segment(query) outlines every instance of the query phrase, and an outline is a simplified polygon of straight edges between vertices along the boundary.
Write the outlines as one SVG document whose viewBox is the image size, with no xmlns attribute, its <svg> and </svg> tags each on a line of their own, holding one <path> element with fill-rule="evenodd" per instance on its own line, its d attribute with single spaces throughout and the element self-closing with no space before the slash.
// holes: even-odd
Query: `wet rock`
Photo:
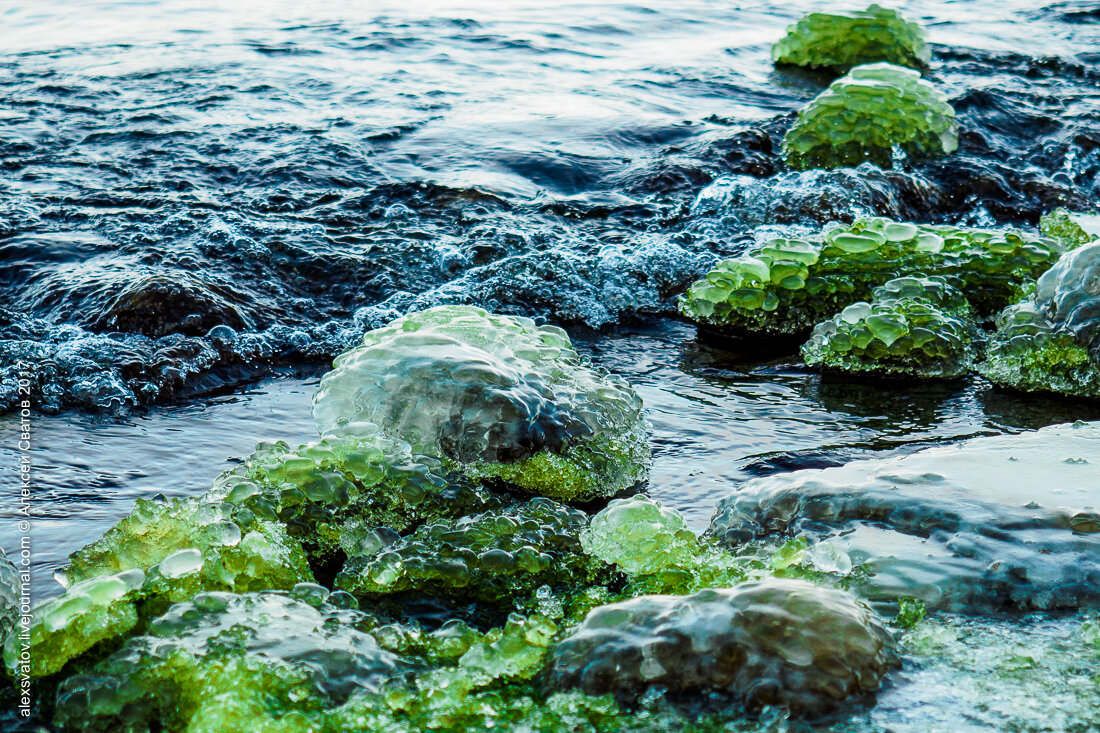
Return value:
<svg viewBox="0 0 1100 733">
<path fill-rule="evenodd" d="M 864 218 L 849 226 L 830 227 L 822 235 L 795 239 L 773 239 L 754 247 L 738 258 L 722 261 L 701 280 L 692 285 L 678 303 L 680 312 L 689 319 L 734 335 L 800 335 L 850 304 L 871 298 L 873 288 L 899 276 L 913 274 L 942 277 L 963 291 L 978 313 L 993 313 L 1019 296 L 1021 285 L 1038 276 L 1055 262 L 1063 249 L 1055 241 L 1012 229 L 997 230 L 911 224 L 880 218 Z"/>
<path fill-rule="evenodd" d="M 344 594 L 330 594 L 325 589 L 308 583 L 287 593 L 270 592 L 244 594 L 202 593 L 150 623 L 148 630 L 93 667 L 64 681 L 57 691 L 56 723 L 67 730 L 90 731 L 138 730 L 157 725 L 179 730 L 319 730 L 325 710 L 337 707 L 359 690 L 376 690 L 387 677 L 409 667 L 406 663 L 380 648 L 374 638 L 355 627 L 369 617 L 353 609 L 354 600 Z"/>
<path fill-rule="evenodd" d="M 264 442 L 239 466 L 220 475 L 203 499 L 225 502 L 255 516 L 280 522 L 302 545 L 315 563 L 325 563 L 344 554 L 357 555 L 362 533 L 381 525 L 401 532 L 429 520 L 437 521 L 500 506 L 500 501 L 488 491 L 444 468 L 437 458 L 413 452 L 408 443 L 379 434 L 376 427 L 359 425 L 359 433 L 336 439 L 317 441 L 292 449 L 284 442 Z"/>
<path fill-rule="evenodd" d="M 533 597 L 535 590 L 546 585 L 553 591 L 574 592 L 606 576 L 606 567 L 581 551 L 580 533 L 587 525 L 587 514 L 544 498 L 537 498 L 520 505 L 449 521 L 424 524 L 404 538 L 386 530 L 377 531 L 369 553 L 351 557 L 335 581 L 338 587 L 358 595 L 379 595 L 411 590 L 419 596 L 465 598 L 512 608 Z"/>
<path fill-rule="evenodd" d="M 553 649 L 552 676 L 556 684 L 598 694 L 611 692 L 630 697 L 655 687 L 696 699 L 716 693 L 755 711 L 769 705 L 783 706 L 798 716 L 820 716 L 853 699 L 868 699 L 875 693 L 883 676 L 897 663 L 892 639 L 874 615 L 847 593 L 793 580 L 772 579 L 719 590 L 705 590 L 690 596 L 646 596 L 594 609 L 579 627 Z"/>
<path fill-rule="evenodd" d="M 528 319 L 493 315 L 474 307 L 444 306 L 406 316 L 365 336 L 363 345 L 339 356 L 314 397 L 314 417 L 322 434 L 338 436 L 356 431 L 362 422 L 378 426 L 383 433 L 407 441 L 415 452 L 438 456 L 473 479 L 502 479 L 531 493 L 570 500 L 612 495 L 641 481 L 647 474 L 649 451 L 641 400 L 625 381 L 590 367 L 578 354 L 561 328 L 537 326 Z"/>
<path fill-rule="evenodd" d="M 1046 236 L 1059 240 L 1069 249 L 1079 245 L 1088 243 L 1100 237 L 1100 215 L 1078 212 L 1072 212 L 1064 208 L 1058 208 L 1043 216 L 1040 222 L 1040 229 Z"/>
<path fill-rule="evenodd" d="M 1055 426 L 1028 433 L 975 439 L 957 445 L 934 448 L 900 458 L 854 462 L 841 467 L 802 471 L 749 481 L 720 502 L 708 532 L 733 548 L 752 538 L 797 536 L 834 543 L 870 573 L 853 588 L 872 599 L 885 602 L 912 596 L 935 608 L 974 613 L 1005 609 L 1025 610 L 1100 606 L 1100 473 L 1100 422 Z"/>
<path fill-rule="evenodd" d="M 855 66 L 875 62 L 883 62 L 915 68 L 924 68 L 930 63 L 931 54 L 923 27 L 906 19 L 897 11 L 872 4 L 865 10 L 840 14 L 812 13 L 787 28 L 787 35 L 772 47 L 772 57 L 776 63 L 830 69 L 843 73 Z"/>
<path fill-rule="evenodd" d="M 854 67 L 846 76 L 837 80 L 799 112 L 797 120 L 783 139 L 782 150 L 787 164 L 796 169 L 846 167 L 869 161 L 884 167 L 890 165 L 895 148 L 914 158 L 936 157 L 954 152 L 958 146 L 958 129 L 954 112 L 945 95 L 920 77 L 919 72 L 888 64 L 877 63 Z"/>
<path fill-rule="evenodd" d="M 894 279 L 874 289 L 871 301 L 853 303 L 832 318 L 817 325 L 801 351 L 807 365 L 836 371 L 922 378 L 956 378 L 969 373 L 974 361 L 973 339 L 978 334 L 969 303 L 960 291 L 939 278 L 903 277 Z"/>
<path fill-rule="evenodd" d="M 85 580 L 133 569 L 144 571 L 143 597 L 152 603 L 146 612 L 161 612 L 171 602 L 189 600 L 196 592 L 218 590 L 245 591 L 289 588 L 300 582 L 313 580 L 302 548 L 278 522 L 237 511 L 231 503 L 205 501 L 201 497 L 163 501 L 137 500 L 134 510 L 100 538 L 70 556 L 70 565 L 60 573 L 64 583 L 74 586 Z"/>
<path fill-rule="evenodd" d="M 980 366 L 981 373 L 995 384 L 1012 389 L 1091 397 L 1100 397 L 1100 243 L 1092 243 L 1068 252 L 1038 280 L 1032 298 L 1008 307 L 997 319 L 997 331 L 991 338 L 985 359 Z"/>
<path fill-rule="evenodd" d="M 28 649 L 29 665 L 21 661 L 23 643 L 18 634 L 9 634 L 4 645 L 3 653 L 6 670 L 14 677 L 19 669 L 24 669 L 31 678 L 38 678 L 56 673 L 70 660 L 92 649 L 96 644 L 113 639 L 132 630 L 139 622 L 137 603 L 145 577 L 141 570 L 129 570 L 118 574 L 93 578 L 73 585 L 62 595 L 38 605 L 32 610 Z"/>
</svg>

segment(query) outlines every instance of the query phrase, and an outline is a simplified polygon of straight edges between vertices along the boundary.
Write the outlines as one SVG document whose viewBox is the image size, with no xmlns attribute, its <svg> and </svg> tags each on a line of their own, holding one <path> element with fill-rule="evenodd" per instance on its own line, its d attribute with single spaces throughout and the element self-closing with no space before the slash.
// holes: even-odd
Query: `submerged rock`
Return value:
<svg viewBox="0 0 1100 733">
<path fill-rule="evenodd" d="M 787 35 L 772 47 L 772 58 L 778 64 L 791 64 L 800 66 L 832 69 L 842 73 L 855 66 L 875 62 L 883 62 L 915 68 L 926 67 L 932 58 L 924 29 L 918 24 L 907 20 L 895 10 L 872 4 L 866 10 L 843 13 L 811 13 L 787 28 Z"/>
<path fill-rule="evenodd" d="M 92 649 L 95 645 L 115 638 L 132 630 L 139 622 L 137 604 L 145 577 L 141 570 L 128 570 L 119 574 L 89 579 L 71 586 L 64 594 L 36 606 L 32 612 L 27 655 L 30 664 L 21 663 L 22 642 L 17 633 L 8 635 L 3 651 L 5 667 L 13 677 L 22 668 L 32 679 L 57 673 L 70 660 Z"/>
<path fill-rule="evenodd" d="M 737 336 L 795 336 L 807 333 L 812 327 L 855 302 L 872 298 L 872 288 L 902 275 L 940 276 L 960 289 L 979 313 L 995 312 L 1019 296 L 1021 285 L 1038 276 L 1055 262 L 1063 249 L 1055 241 L 1016 230 L 997 230 L 911 224 L 880 218 L 866 218 L 849 225 L 827 229 L 822 236 L 799 239 L 772 239 L 736 258 L 719 262 L 703 279 L 693 284 L 678 302 L 679 310 L 686 318 Z"/>
<path fill-rule="evenodd" d="M 1100 215 L 1080 212 L 1072 212 L 1064 208 L 1057 208 L 1041 218 L 1040 229 L 1045 235 L 1061 241 L 1067 248 L 1071 248 L 1094 241 L 1100 237 Z"/>
<path fill-rule="evenodd" d="M 886 63 L 875 63 L 855 67 L 845 76 L 838 79 L 799 112 L 797 120 L 783 139 L 782 150 L 786 163 L 794 169 L 848 167 L 871 161 L 883 167 L 889 166 L 897 149 L 914 158 L 936 157 L 952 153 L 958 148 L 958 128 L 954 112 L 945 95 L 921 77 L 920 72 Z"/>
<path fill-rule="evenodd" d="M 575 351 L 566 333 L 552 326 L 537 326 L 530 319 L 492 315 L 476 307 L 442 306 L 402 317 L 388 326 L 366 334 L 363 345 L 339 356 L 314 398 L 314 417 L 323 436 L 353 435 L 365 423 L 378 426 L 384 434 L 407 441 L 415 452 L 438 456 L 473 479 L 502 479 L 534 494 L 569 500 L 614 495 L 646 478 L 649 452 L 641 400 L 625 381 L 589 366 Z"/>
<path fill-rule="evenodd" d="M 581 551 L 580 534 L 587 524 L 587 514 L 545 498 L 537 498 L 520 505 L 450 521 L 425 524 L 404 538 L 385 528 L 375 531 L 369 553 L 351 557 L 336 580 L 337 586 L 352 593 L 370 595 L 415 590 L 422 597 L 453 597 L 477 600 L 487 604 L 515 608 L 542 586 L 571 592 L 596 582 L 604 566 Z"/>
<path fill-rule="evenodd" d="M 218 731 L 245 730 L 296 731 L 319 730 L 325 710 L 338 706 L 359 690 L 376 690 L 387 677 L 410 666 L 378 645 L 373 637 L 355 627 L 369 618 L 350 607 L 355 601 L 346 594 L 331 594 L 320 586 L 305 584 L 288 593 L 270 592 L 237 595 L 226 593 L 201 593 L 152 622 L 145 634 L 135 637 L 94 667 L 64 681 L 57 691 L 56 723 L 67 730 L 92 731 L 145 730 L 160 726 L 167 730 Z"/>
<path fill-rule="evenodd" d="M 771 579 L 720 590 L 705 590 L 690 596 L 645 596 L 594 609 L 576 630 L 554 647 L 551 674 L 557 686 L 576 687 L 589 694 L 615 693 L 633 698 L 654 687 L 698 697 L 720 694 L 755 711 L 769 705 L 783 706 L 798 716 L 819 716 L 852 699 L 867 699 L 875 693 L 884 674 L 897 663 L 892 638 L 871 612 L 845 592 L 794 580 Z"/>
<path fill-rule="evenodd" d="M 875 289 L 870 303 L 861 301 L 848 306 L 837 315 L 817 325 L 801 352 L 808 365 L 836 371 L 925 378 L 957 378 L 969 372 L 974 360 L 973 340 L 977 331 L 968 302 L 961 292 L 940 278 L 903 277 L 894 279 Z"/>
<path fill-rule="evenodd" d="M 1055 426 L 1028 433 L 975 439 L 957 445 L 934 448 L 899 458 L 855 462 L 840 467 L 802 471 L 749 481 L 720 502 L 708 532 L 734 548 L 747 540 L 768 536 L 802 536 L 814 541 L 830 540 L 869 572 L 853 588 L 872 599 L 887 601 L 912 596 L 935 608 L 971 613 L 1005 609 L 1100 607 L 1100 442 L 1100 422 Z"/>
<path fill-rule="evenodd" d="M 1092 243 L 1068 252 L 1039 279 L 1032 298 L 1008 307 L 997 319 L 997 331 L 991 338 L 985 359 L 980 366 L 981 373 L 995 384 L 1013 389 L 1100 398 L 1100 243 Z"/>
</svg>

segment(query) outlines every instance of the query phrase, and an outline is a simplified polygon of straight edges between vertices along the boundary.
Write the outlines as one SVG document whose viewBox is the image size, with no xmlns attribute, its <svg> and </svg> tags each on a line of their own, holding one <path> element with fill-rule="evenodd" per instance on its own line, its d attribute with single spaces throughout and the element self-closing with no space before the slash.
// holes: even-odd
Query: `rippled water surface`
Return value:
<svg viewBox="0 0 1100 733">
<path fill-rule="evenodd" d="M 942 385 L 884 385 L 816 377 L 793 362 L 698 341 L 695 330 L 669 319 L 674 296 L 715 261 L 760 237 L 871 213 L 923 221 L 1032 227 L 1054 205 L 1095 208 L 1100 190 L 1100 12 L 1095 3 L 972 0 L 898 3 L 927 28 L 934 48 L 930 79 L 947 92 L 961 120 L 961 151 L 946 161 L 801 174 L 783 170 L 777 146 L 794 113 L 828 81 L 815 74 L 774 70 L 768 52 L 788 24 L 821 2 L 563 2 L 98 2 L 71 0 L 0 6 L 0 411 L 15 406 L 15 363 L 34 362 L 37 594 L 57 593 L 49 572 L 125 514 L 138 496 L 194 494 L 260 438 L 303 442 L 315 436 L 308 402 L 324 364 L 369 329 L 411 310 L 441 303 L 469 303 L 565 325 L 592 359 L 636 383 L 651 414 L 655 454 L 649 493 L 684 512 L 695 530 L 705 527 L 717 499 L 746 478 L 981 435 L 1100 416 L 1097 405 L 999 394 L 978 379 Z M 14 516 L 17 419 L 0 415 L 2 522 Z M 865 725 L 904 725 L 911 696 L 891 692 Z M 953 673 L 927 670 L 920 695 L 949 707 Z"/>
</svg>

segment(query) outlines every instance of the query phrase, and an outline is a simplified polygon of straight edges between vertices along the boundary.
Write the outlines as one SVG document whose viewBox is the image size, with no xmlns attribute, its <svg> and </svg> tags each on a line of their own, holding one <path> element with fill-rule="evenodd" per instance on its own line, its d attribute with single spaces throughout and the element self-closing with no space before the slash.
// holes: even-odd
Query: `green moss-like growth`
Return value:
<svg viewBox="0 0 1100 733">
<path fill-rule="evenodd" d="M 513 608 L 533 596 L 536 589 L 546 585 L 556 590 L 575 591 L 606 575 L 605 566 L 582 552 L 579 536 L 587 523 L 587 514 L 544 498 L 537 498 L 520 505 L 450 521 L 423 525 L 405 538 L 381 529 L 371 553 L 351 558 L 337 578 L 337 586 L 358 595 L 367 596 L 413 590 L 427 596 L 473 599 L 489 604 Z"/>
<path fill-rule="evenodd" d="M 892 280 L 874 290 L 871 302 L 858 302 L 848 306 L 833 318 L 818 324 L 801 351 L 807 365 L 838 371 L 924 378 L 957 378 L 969 372 L 974 360 L 973 340 L 978 328 L 972 319 L 969 304 L 960 291 L 938 278 L 903 277 Z"/>
<path fill-rule="evenodd" d="M 129 569 L 141 569 L 147 574 L 144 596 L 154 605 L 150 612 L 162 612 L 170 602 L 183 601 L 202 590 L 228 590 L 242 592 L 251 590 L 286 589 L 298 583 L 313 580 L 302 548 L 277 521 L 258 518 L 250 512 L 241 512 L 231 503 L 194 498 L 165 500 L 138 499 L 132 512 L 99 539 L 70 556 L 70 565 L 63 572 L 66 582 L 72 583 Z"/>
<path fill-rule="evenodd" d="M 248 594 L 202 593 L 152 622 L 146 634 L 135 637 L 87 673 L 68 678 L 58 690 L 56 722 L 66 730 L 107 732 L 148 730 L 229 731 L 321 731 L 326 711 L 344 703 L 354 692 L 378 690 L 383 680 L 408 665 L 380 647 L 373 638 L 355 627 L 369 618 L 347 606 L 355 601 L 345 594 L 333 594 L 312 584 L 296 588 L 290 593 L 269 592 Z"/>
<path fill-rule="evenodd" d="M 912 68 L 923 68 L 929 64 L 931 56 L 923 27 L 906 19 L 897 11 L 872 4 L 866 10 L 846 13 L 811 13 L 789 27 L 786 36 L 772 47 L 772 57 L 776 63 L 828 69 L 843 73 L 855 66 L 876 62 L 884 62 Z"/>
<path fill-rule="evenodd" d="M 801 239 L 774 239 L 753 248 L 740 257 L 722 261 L 701 280 L 693 284 L 679 302 L 680 312 L 691 320 L 737 335 L 799 336 L 854 302 L 871 299 L 873 288 L 901 275 L 918 274 L 942 277 L 963 291 L 978 313 L 993 313 L 1019 297 L 1021 284 L 1036 278 L 1056 261 L 1063 249 L 1056 241 L 1015 230 L 993 230 L 911 224 L 870 217 L 826 231 L 823 236 Z"/>
<path fill-rule="evenodd" d="M 997 331 L 991 338 L 980 372 L 994 384 L 1024 391 L 1052 392 L 1067 395 L 1100 398 L 1100 287 L 1100 241 L 1070 250 L 1038 280 L 1032 298 L 1010 306 L 997 319 Z"/>
<path fill-rule="evenodd" d="M 206 498 L 220 499 L 253 514 L 282 522 L 292 536 L 300 540 L 313 559 L 328 560 L 340 552 L 356 554 L 357 538 L 366 529 L 384 525 L 401 532 L 422 521 L 454 517 L 499 506 L 499 502 L 490 492 L 445 469 L 438 458 L 413 453 L 406 442 L 375 434 L 331 439 L 306 444 L 292 450 L 285 442 L 260 443 L 244 464 L 220 476 Z"/>
<path fill-rule="evenodd" d="M 1100 237 L 1100 215 L 1093 213 L 1072 212 L 1060 207 L 1042 217 L 1040 223 L 1040 230 L 1047 236 L 1058 240 L 1068 249 L 1091 242 Z"/>
<path fill-rule="evenodd" d="M 365 335 L 363 345 L 338 356 L 314 398 L 314 417 L 323 436 L 346 436 L 374 430 L 409 443 L 414 453 L 430 455 L 473 478 L 502 478 L 531 493 L 572 501 L 616 494 L 646 478 L 650 454 L 641 400 L 625 381 L 594 368 L 581 358 L 562 329 L 536 325 L 530 319 L 493 315 L 475 307 L 443 306 L 408 315 Z"/>
<path fill-rule="evenodd" d="M 22 666 L 30 677 L 43 677 L 57 672 L 70 660 L 82 654 L 101 642 L 117 637 L 133 629 L 139 622 L 137 603 L 145 576 L 140 570 L 129 570 L 115 575 L 93 578 L 73 585 L 62 595 L 35 607 L 32 614 L 27 662 L 19 662 L 23 652 L 18 634 L 9 635 L 4 646 L 4 660 L 6 669 L 13 677 Z"/>
<path fill-rule="evenodd" d="M 958 128 L 954 112 L 945 95 L 920 76 L 919 72 L 889 64 L 877 63 L 855 67 L 845 76 L 838 79 L 799 112 L 797 120 L 783 139 L 782 152 L 788 165 L 797 169 L 850 167 L 868 160 L 884 168 L 890 165 L 896 148 L 913 158 L 936 157 L 954 152 L 958 146 Z"/>
</svg>

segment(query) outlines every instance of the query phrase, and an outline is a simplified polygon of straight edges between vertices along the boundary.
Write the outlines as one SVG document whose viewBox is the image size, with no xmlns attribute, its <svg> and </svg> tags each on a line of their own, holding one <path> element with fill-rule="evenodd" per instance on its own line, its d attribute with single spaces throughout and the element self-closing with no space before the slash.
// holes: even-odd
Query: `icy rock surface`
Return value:
<svg viewBox="0 0 1100 733">
<path fill-rule="evenodd" d="M 304 551 L 279 522 L 236 511 L 231 503 L 207 501 L 201 497 L 167 500 L 137 500 L 133 511 L 98 539 L 70 556 L 70 565 L 62 573 L 64 582 L 69 584 L 129 569 L 146 571 L 144 595 L 158 601 L 159 610 L 164 610 L 170 602 L 185 601 L 199 591 L 228 590 L 240 592 L 253 590 L 288 589 L 300 582 L 313 580 Z"/>
<path fill-rule="evenodd" d="M 914 597 L 935 608 L 971 613 L 995 610 L 1100 607 L 1100 461 L 1100 422 L 1054 426 L 1027 433 L 973 439 L 957 445 L 933 448 L 900 458 L 854 462 L 841 467 L 802 471 L 749 481 L 720 502 L 708 532 L 734 548 L 753 537 L 797 535 L 836 544 L 871 573 L 854 588 L 874 601 Z"/>
<path fill-rule="evenodd" d="M 896 662 L 893 639 L 872 613 L 845 592 L 790 579 L 771 579 L 718 590 L 705 590 L 690 596 L 645 596 L 597 608 L 553 650 L 552 677 L 559 686 L 579 688 L 589 694 L 617 693 L 635 697 L 651 687 L 663 687 L 674 693 L 702 694 L 719 693 L 753 710 L 777 704 L 797 715 L 814 716 L 829 712 L 847 700 L 871 697 L 886 673 Z"/>
<path fill-rule="evenodd" d="M 970 372 L 974 358 L 973 340 L 977 332 L 969 304 L 961 292 L 940 278 L 910 277 L 892 279 L 874 290 L 871 301 L 853 303 L 832 318 L 817 325 L 801 352 L 807 365 L 838 371 L 924 378 L 956 378 Z"/>
<path fill-rule="evenodd" d="M 1057 208 L 1041 218 L 1040 229 L 1045 235 L 1059 240 L 1069 248 L 1088 243 L 1100 238 L 1100 215 L 1096 214 L 1070 211 L 1064 208 Z"/>
<path fill-rule="evenodd" d="M 63 682 L 58 691 L 56 722 L 67 729 L 86 731 L 132 731 L 161 725 L 170 730 L 211 731 L 251 730 L 282 731 L 316 730 L 325 708 L 341 704 L 355 691 L 377 689 L 385 678 L 409 666 L 379 646 L 373 637 L 355 627 L 369 618 L 350 607 L 355 601 L 344 594 L 332 594 L 319 586 L 306 584 L 287 593 L 269 592 L 244 594 L 202 593 L 151 622 L 145 634 L 131 638 L 120 649 L 90 669 Z"/>
<path fill-rule="evenodd" d="M 547 586 L 552 590 L 569 591 L 593 584 L 603 572 L 603 566 L 581 551 L 580 534 L 589 521 L 586 513 L 541 497 L 520 505 L 449 521 L 424 524 L 404 538 L 387 529 L 376 530 L 373 552 L 352 557 L 336 580 L 338 587 L 356 594 L 385 594 L 414 589 L 421 596 L 445 596 L 472 599 L 513 608 L 540 587 Z"/>
<path fill-rule="evenodd" d="M 648 470 L 649 452 L 641 400 L 625 381 L 590 367 L 575 351 L 567 335 L 558 327 L 537 326 L 530 319 L 495 315 L 469 306 L 442 306 L 402 317 L 388 326 L 365 334 L 363 345 L 342 354 L 322 381 L 314 400 L 314 417 L 323 436 L 353 435 L 364 424 L 376 425 L 387 435 L 407 441 L 415 452 L 439 456 L 473 478 L 501 478 L 532 493 L 569 500 L 613 495 L 643 480 Z"/>
<path fill-rule="evenodd" d="M 1032 298 L 1008 307 L 997 319 L 997 330 L 991 339 L 984 362 L 980 366 L 981 373 L 996 384 L 1018 390 L 1052 392 L 1077 396 L 1100 397 L 1100 243 L 1092 243 L 1067 252 L 1058 262 L 1039 278 Z"/>
<path fill-rule="evenodd" d="M 139 616 L 136 604 L 145 577 L 141 570 L 128 570 L 119 574 L 89 579 L 71 586 L 63 595 L 36 606 L 32 611 L 28 654 L 30 659 L 28 674 L 34 679 L 58 672 L 70 660 L 84 653 L 99 643 L 129 632 L 139 623 Z M 7 636 L 3 649 L 5 668 L 14 677 L 19 667 L 22 642 L 17 634 L 13 633 Z"/>
<path fill-rule="evenodd" d="M 795 169 L 851 167 L 868 160 L 886 168 L 890 165 L 896 148 L 914 158 L 936 157 L 952 153 L 958 148 L 958 127 L 953 109 L 944 94 L 922 78 L 919 72 L 885 63 L 875 63 L 855 67 L 845 76 L 838 79 L 799 112 L 797 120 L 783 139 L 782 152 L 788 165 Z"/>
<path fill-rule="evenodd" d="M 846 13 L 811 13 L 789 27 L 786 36 L 772 47 L 772 58 L 776 63 L 828 69 L 844 72 L 854 66 L 875 62 L 886 62 L 897 65 L 918 68 L 927 66 L 931 57 L 924 30 L 920 25 L 907 20 L 895 10 L 873 4 L 864 10 Z"/>
<path fill-rule="evenodd" d="M 585 552 L 616 566 L 628 574 L 651 574 L 670 567 L 683 566 L 693 561 L 697 546 L 697 538 L 687 527 L 686 522 L 680 514 L 642 495 L 614 500 L 594 517 L 581 536 L 581 543 Z"/>
<path fill-rule="evenodd" d="M 260 443 L 243 464 L 219 476 L 205 499 L 222 500 L 252 515 L 281 521 L 314 560 L 325 561 L 340 552 L 356 554 L 361 534 L 381 525 L 400 532 L 422 522 L 457 516 L 498 506 L 499 502 L 487 491 L 445 469 L 436 457 L 413 453 L 408 443 L 382 435 L 373 426 L 363 433 L 308 443 L 292 449 L 284 442 Z"/>
<path fill-rule="evenodd" d="M 871 299 L 874 287 L 904 275 L 940 276 L 960 289 L 979 313 L 994 313 L 1019 296 L 1021 285 L 1039 276 L 1057 260 L 1063 249 L 1055 241 L 1016 230 L 1001 230 L 924 225 L 866 217 L 850 225 L 828 228 L 821 236 L 768 240 L 736 258 L 721 261 L 679 299 L 679 311 L 690 320 L 736 335 L 801 335 L 854 302 Z"/>
</svg>

